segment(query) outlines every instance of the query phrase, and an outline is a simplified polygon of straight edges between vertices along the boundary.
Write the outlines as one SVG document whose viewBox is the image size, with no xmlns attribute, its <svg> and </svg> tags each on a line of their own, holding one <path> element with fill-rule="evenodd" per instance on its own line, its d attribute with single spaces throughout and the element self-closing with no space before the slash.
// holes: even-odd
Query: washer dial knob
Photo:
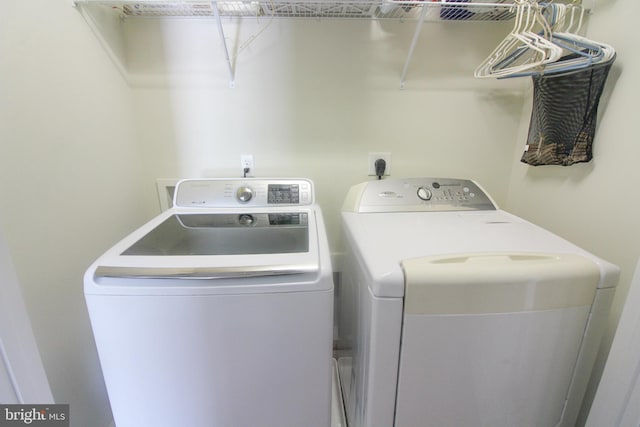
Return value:
<svg viewBox="0 0 640 427">
<path fill-rule="evenodd" d="M 432 198 L 432 194 L 431 190 L 425 187 L 419 187 L 417 191 L 417 194 L 418 198 L 424 201 L 428 201 Z"/>
<path fill-rule="evenodd" d="M 255 220 L 253 216 L 254 215 L 246 214 L 243 214 L 239 215 L 238 220 L 239 224 L 245 226 L 250 226 L 254 224 Z"/>
<path fill-rule="evenodd" d="M 250 187 L 244 186 L 243 186 L 237 189 L 236 196 L 239 202 L 243 203 L 247 203 L 248 202 L 252 199 L 253 195 L 253 191 Z"/>
</svg>

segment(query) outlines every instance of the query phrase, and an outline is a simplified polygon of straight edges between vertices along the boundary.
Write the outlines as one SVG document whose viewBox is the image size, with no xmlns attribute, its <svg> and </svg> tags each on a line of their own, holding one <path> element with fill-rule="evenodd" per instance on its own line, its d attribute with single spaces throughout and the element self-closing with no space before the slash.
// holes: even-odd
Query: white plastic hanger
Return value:
<svg viewBox="0 0 640 427">
<path fill-rule="evenodd" d="M 585 10 L 580 5 L 550 4 L 540 4 L 534 0 L 516 0 L 517 4 L 516 23 L 513 31 L 498 46 L 487 59 L 476 68 L 474 75 L 479 78 L 490 77 L 505 78 L 564 73 L 571 72 L 610 61 L 616 54 L 612 46 L 591 40 L 577 34 L 582 26 Z M 536 25 L 542 29 L 537 32 L 533 31 Z M 566 24 L 568 14 L 570 18 L 568 24 Z"/>
<path fill-rule="evenodd" d="M 558 33 L 554 31 L 558 28 L 563 28 L 565 25 L 565 21 L 567 6 L 563 4 L 547 4 L 544 10 L 547 17 L 546 19 L 551 29 L 548 33 L 547 38 L 562 49 L 563 55 L 561 58 L 553 62 L 549 62 L 539 69 L 525 72 L 518 72 L 499 77 L 500 78 L 520 77 L 544 74 L 548 74 L 573 71 L 585 68 L 603 60 L 604 56 L 602 49 L 599 45 L 592 43 L 586 43 L 569 36 L 569 33 Z M 567 28 L 573 27 L 573 14 L 572 20 Z M 577 28 L 579 29 L 580 23 Z"/>
<path fill-rule="evenodd" d="M 579 46 L 600 51 L 604 55 L 600 58 L 600 62 L 606 62 L 612 59 L 615 55 L 615 49 L 610 45 L 581 36 L 578 33 L 582 27 L 585 11 L 585 9 L 579 6 L 571 5 L 573 6 L 568 6 L 571 10 L 571 18 L 569 24 L 566 28 L 562 29 L 560 27 L 553 33 L 554 37 L 558 37 L 562 40 L 574 42 Z M 575 15 L 579 13 L 579 18 L 574 29 Z M 556 7 L 561 5 L 555 5 Z"/>
<path fill-rule="evenodd" d="M 561 57 L 563 50 L 546 37 L 552 31 L 541 12 L 541 7 L 536 1 L 528 0 L 516 0 L 516 23 L 512 31 L 476 69 L 474 75 L 479 78 L 499 77 L 522 72 L 556 61 Z M 533 30 L 537 25 L 543 29 L 541 34 Z"/>
<path fill-rule="evenodd" d="M 515 23 L 514 28 L 494 50 L 477 68 L 475 72 L 475 77 L 494 77 L 491 72 L 493 66 L 508 57 L 513 51 L 517 51 L 520 47 L 525 46 L 526 48 L 531 47 L 529 54 L 529 58 L 536 61 L 541 61 L 546 55 L 545 51 L 538 48 L 530 43 L 529 39 L 522 35 L 527 24 L 526 19 L 530 19 L 531 5 L 522 0 L 517 0 L 515 6 L 516 10 Z"/>
</svg>

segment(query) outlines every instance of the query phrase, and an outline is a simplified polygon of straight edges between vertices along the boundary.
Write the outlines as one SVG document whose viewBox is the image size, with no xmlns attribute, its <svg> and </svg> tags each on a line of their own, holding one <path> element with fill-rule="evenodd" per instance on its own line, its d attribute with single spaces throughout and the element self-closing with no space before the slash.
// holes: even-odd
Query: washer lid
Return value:
<svg viewBox="0 0 640 427">
<path fill-rule="evenodd" d="M 123 256 L 178 256 L 201 255 L 235 255 L 258 254 L 296 253 L 309 252 L 309 214 L 305 212 L 271 212 L 273 213 L 207 214 L 173 214 L 123 252 Z"/>
<path fill-rule="evenodd" d="M 285 211 L 267 210 L 256 211 L 245 210 L 234 213 L 222 213 L 183 209 L 166 211 L 122 240 L 97 260 L 91 273 L 96 278 L 225 279 L 317 274 L 320 268 L 320 245 L 327 243 L 319 238 L 316 211 L 312 208 L 290 208 Z"/>
</svg>

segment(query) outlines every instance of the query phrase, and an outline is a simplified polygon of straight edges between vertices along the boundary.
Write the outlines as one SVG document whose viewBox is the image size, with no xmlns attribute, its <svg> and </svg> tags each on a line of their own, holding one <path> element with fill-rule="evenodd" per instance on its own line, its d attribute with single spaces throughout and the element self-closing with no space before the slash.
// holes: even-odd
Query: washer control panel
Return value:
<svg viewBox="0 0 640 427">
<path fill-rule="evenodd" d="M 201 179 L 181 180 L 176 186 L 174 197 L 174 207 L 193 207 L 226 208 L 243 207 L 296 206 L 312 205 L 314 201 L 314 192 L 312 180 L 304 179 L 260 179 L 256 178 L 224 179 L 215 178 L 210 179 Z"/>
<path fill-rule="evenodd" d="M 390 179 L 371 181 L 359 185 L 352 188 L 345 202 L 344 210 L 359 212 L 391 212 L 440 211 L 496 210 L 496 206 L 487 193 L 471 180 L 446 178 L 409 178 L 407 179 Z"/>
</svg>

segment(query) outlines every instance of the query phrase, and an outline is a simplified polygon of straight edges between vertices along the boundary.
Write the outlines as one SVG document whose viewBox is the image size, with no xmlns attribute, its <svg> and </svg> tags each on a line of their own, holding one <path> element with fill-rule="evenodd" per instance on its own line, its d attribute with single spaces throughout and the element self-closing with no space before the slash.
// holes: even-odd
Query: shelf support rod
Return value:
<svg viewBox="0 0 640 427">
<path fill-rule="evenodd" d="M 405 78 L 408 71 L 409 66 L 421 31 L 428 8 L 426 5 L 421 5 L 422 9 L 420 15 L 412 41 L 409 50 L 408 54 L 402 73 L 400 83 L 400 88 L 403 89 L 405 84 Z"/>
<path fill-rule="evenodd" d="M 224 51 L 225 59 L 227 64 L 230 80 L 230 87 L 233 88 L 235 87 L 235 74 L 233 65 L 230 58 L 225 37 L 220 15 L 219 10 L 217 6 L 217 1 L 213 0 L 215 1 L 211 1 L 212 9 L 215 17 L 218 30 L 221 40 Z"/>
</svg>

